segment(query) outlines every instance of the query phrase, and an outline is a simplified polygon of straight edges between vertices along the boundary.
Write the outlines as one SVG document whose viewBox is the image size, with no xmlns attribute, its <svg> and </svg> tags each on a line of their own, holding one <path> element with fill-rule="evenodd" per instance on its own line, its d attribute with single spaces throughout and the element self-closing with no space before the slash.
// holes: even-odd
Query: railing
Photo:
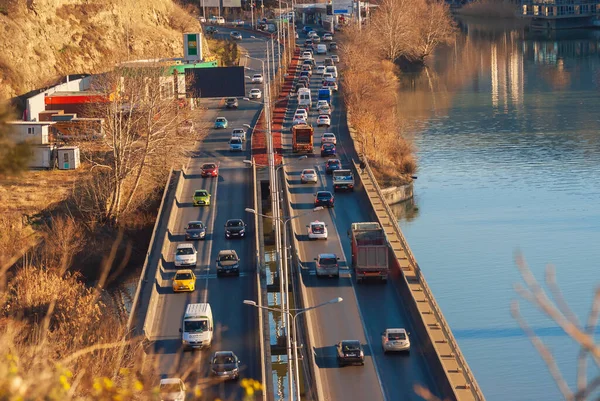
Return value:
<svg viewBox="0 0 600 401">
<path fill-rule="evenodd" d="M 137 308 L 143 285 L 147 280 L 147 270 L 150 255 L 154 247 L 156 233 L 160 224 L 162 213 L 169 187 L 171 184 L 173 173 L 173 168 L 171 167 L 161 200 L 156 219 L 142 269 L 132 304 L 130 313 L 127 324 L 127 332 L 130 332 L 137 312 Z"/>
<path fill-rule="evenodd" d="M 420 284 L 423 288 L 429 304 L 435 315 L 437 320 L 440 324 L 440 327 L 444 333 L 462 370 L 468 379 L 469 385 L 473 392 L 479 400 L 483 401 L 485 398 L 478 385 L 465 359 L 464 358 L 448 324 L 443 315 L 430 289 L 418 264 L 407 242 L 396 221 L 396 217 L 387 203 L 384 198 L 381 190 L 369 165 L 367 160 L 364 160 L 365 164 L 365 169 L 375 189 L 383 204 L 389 219 L 393 222 L 393 228 L 415 273 Z"/>
</svg>

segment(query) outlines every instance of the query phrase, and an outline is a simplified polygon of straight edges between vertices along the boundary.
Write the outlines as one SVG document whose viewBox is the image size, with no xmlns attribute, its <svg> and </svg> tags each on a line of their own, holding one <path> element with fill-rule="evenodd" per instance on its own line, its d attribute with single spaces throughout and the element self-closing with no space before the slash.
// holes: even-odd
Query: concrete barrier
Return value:
<svg viewBox="0 0 600 401">
<path fill-rule="evenodd" d="M 377 183 L 368 163 L 362 173 L 357 174 L 361 181 L 381 226 L 384 228 L 390 249 L 391 256 L 390 260 L 393 261 L 398 280 L 401 284 L 399 290 L 404 299 L 408 300 L 414 325 L 418 332 L 419 337 L 424 343 L 430 365 L 436 377 L 447 379 L 437 381 L 446 397 L 451 397 L 459 401 L 484 401 L 485 398 L 478 385 L 428 285 L 409 246 L 398 225 L 395 216 L 389 207 Z M 360 171 L 358 163 L 354 162 L 355 171 Z"/>
<path fill-rule="evenodd" d="M 133 300 L 132 305 L 127 324 L 127 331 L 136 334 L 142 334 L 135 329 L 140 318 L 138 315 L 138 308 L 141 295 L 143 292 L 147 279 L 149 260 L 150 255 L 154 247 L 156 234 L 159 228 L 165 204 L 174 175 L 173 167 L 171 168 L 163 191 L 160 204 L 150 240 L 141 273 Z"/>
<path fill-rule="evenodd" d="M 163 257 L 166 258 L 170 250 L 170 245 L 169 234 L 174 232 L 174 226 L 177 214 L 177 203 L 180 202 L 184 183 L 185 167 L 182 166 L 181 170 L 173 172 L 175 189 L 172 202 L 168 202 L 171 206 L 168 215 L 161 249 L 161 253 L 158 257 L 157 266 L 152 282 L 152 292 L 148 304 L 146 314 L 144 321 L 143 330 L 146 339 L 150 340 L 154 340 L 154 323 L 157 305 L 161 295 L 156 290 L 156 283 L 160 281 L 160 272 L 162 268 Z"/>
<path fill-rule="evenodd" d="M 413 198 L 413 184 L 412 182 L 406 185 L 389 187 L 381 189 L 381 193 L 386 202 L 390 205 L 400 203 L 409 199 Z"/>
</svg>

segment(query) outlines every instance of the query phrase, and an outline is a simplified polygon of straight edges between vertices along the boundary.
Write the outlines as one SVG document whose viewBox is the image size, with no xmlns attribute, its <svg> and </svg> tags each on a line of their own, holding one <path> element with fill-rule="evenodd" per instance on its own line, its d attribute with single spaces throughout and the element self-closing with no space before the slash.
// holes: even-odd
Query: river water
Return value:
<svg viewBox="0 0 600 401">
<path fill-rule="evenodd" d="M 495 25 L 488 22 L 462 21 L 456 43 L 437 52 L 429 61 L 427 70 L 402 74 L 399 113 L 403 118 L 406 135 L 412 138 L 417 150 L 419 169 L 414 202 L 396 208 L 404 233 L 488 401 L 559 400 L 563 399 L 545 364 L 510 312 L 512 300 L 519 299 L 513 286 L 521 281 L 514 254 L 521 252 L 535 277 L 543 283 L 547 264 L 555 265 L 557 281 L 566 301 L 580 320 L 585 322 L 592 303 L 593 291 L 600 281 L 600 31 L 574 31 L 558 34 L 533 34 L 518 26 Z M 569 386 L 575 389 L 578 346 L 553 322 L 521 298 L 520 309 L 525 319 L 551 351 Z M 596 330 L 596 340 L 600 339 L 600 330 Z M 595 377 L 599 372 L 590 368 Z"/>
</svg>

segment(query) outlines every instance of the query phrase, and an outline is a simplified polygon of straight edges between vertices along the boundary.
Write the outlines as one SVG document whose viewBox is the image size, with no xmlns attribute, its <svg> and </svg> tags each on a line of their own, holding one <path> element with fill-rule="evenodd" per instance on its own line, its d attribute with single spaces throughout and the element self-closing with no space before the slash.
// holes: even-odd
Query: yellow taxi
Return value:
<svg viewBox="0 0 600 401">
<path fill-rule="evenodd" d="M 182 269 L 177 271 L 172 281 L 172 287 L 174 292 L 193 292 L 195 289 L 196 277 L 191 269 Z"/>
</svg>

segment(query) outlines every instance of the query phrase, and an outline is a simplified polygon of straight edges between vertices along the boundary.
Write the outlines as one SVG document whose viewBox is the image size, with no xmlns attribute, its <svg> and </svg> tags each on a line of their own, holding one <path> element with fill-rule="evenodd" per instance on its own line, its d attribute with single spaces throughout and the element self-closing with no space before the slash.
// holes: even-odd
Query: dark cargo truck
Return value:
<svg viewBox="0 0 600 401">
<path fill-rule="evenodd" d="M 364 280 L 370 278 L 377 279 L 387 283 L 389 269 L 388 262 L 388 247 L 384 231 L 378 222 L 363 222 L 359 223 L 353 223 L 348 233 L 352 243 L 352 262 L 357 282 L 360 283 Z"/>
<path fill-rule="evenodd" d="M 300 124 L 292 127 L 292 131 L 293 149 L 294 152 L 307 152 L 312 153 L 314 152 L 313 141 L 314 131 L 312 126 L 304 124 Z"/>
</svg>

